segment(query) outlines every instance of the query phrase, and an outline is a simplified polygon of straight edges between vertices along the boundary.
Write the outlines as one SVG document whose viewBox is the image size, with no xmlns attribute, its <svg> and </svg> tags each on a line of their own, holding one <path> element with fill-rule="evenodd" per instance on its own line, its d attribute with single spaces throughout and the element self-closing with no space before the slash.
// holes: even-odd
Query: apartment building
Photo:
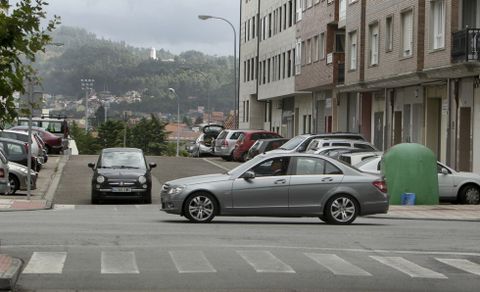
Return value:
<svg viewBox="0 0 480 292">
<path fill-rule="evenodd" d="M 344 30 L 338 29 L 337 21 L 338 23 L 339 7 L 338 2 L 332 1 L 309 0 L 304 2 L 302 8 L 302 19 L 297 24 L 297 41 L 301 49 L 300 54 L 300 64 L 298 64 L 295 79 L 295 86 L 298 91 L 311 93 L 312 103 L 312 115 L 306 114 L 300 117 L 306 133 L 310 133 L 314 132 L 318 133 L 331 132 L 333 120 L 332 115 L 337 103 L 331 101 L 337 98 L 336 84 L 343 84 L 344 74 L 344 44 L 345 34 Z"/>
<path fill-rule="evenodd" d="M 385 150 L 398 143 L 413 142 L 425 145 L 434 151 L 440 160 L 457 169 L 480 171 L 480 147 L 480 0 L 297 0 L 292 4 L 295 17 L 292 26 L 272 33 L 267 29 L 267 38 L 258 41 L 259 73 L 256 96 L 250 95 L 251 100 L 258 104 L 264 103 L 262 118 L 263 128 L 276 130 L 288 137 L 307 132 L 349 131 L 361 133 L 379 148 Z M 249 0 L 257 5 L 260 19 L 270 15 L 275 19 L 275 10 L 288 1 Z M 284 74 L 281 68 L 287 63 L 294 74 Z M 262 26 L 262 19 L 258 24 L 260 32 L 270 25 Z M 254 127 L 262 127 L 260 121 Z M 293 60 L 288 58 L 293 51 Z M 257 113 L 250 107 L 250 113 Z M 241 83 L 241 88 L 249 85 Z"/>
<path fill-rule="evenodd" d="M 306 121 L 303 125 L 300 121 L 303 116 L 312 118 L 312 100 L 310 92 L 300 92 L 295 89 L 295 75 L 298 70 L 301 49 L 296 39 L 296 25 L 302 18 L 302 12 L 301 0 L 242 0 L 241 10 L 242 34 L 243 39 L 240 52 L 240 72 L 244 75 L 244 79 L 240 81 L 240 128 L 261 128 L 274 131 L 286 137 L 291 137 L 311 130 Z M 248 32 L 251 28 L 250 24 L 256 26 L 256 40 L 249 39 Z M 256 15 L 256 21 L 248 21 Z"/>
</svg>

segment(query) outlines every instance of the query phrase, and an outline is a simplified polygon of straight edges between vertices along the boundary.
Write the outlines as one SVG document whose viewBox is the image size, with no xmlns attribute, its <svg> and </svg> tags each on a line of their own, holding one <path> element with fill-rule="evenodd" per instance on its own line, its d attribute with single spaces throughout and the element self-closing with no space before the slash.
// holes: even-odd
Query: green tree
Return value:
<svg viewBox="0 0 480 292">
<path fill-rule="evenodd" d="M 98 132 L 97 143 L 103 148 L 118 147 L 122 147 L 123 145 L 124 126 L 124 122 L 122 121 L 109 120 L 105 123 L 101 124 L 98 128 Z"/>
<path fill-rule="evenodd" d="M 81 154 L 97 154 L 101 148 L 99 144 L 97 138 L 93 137 L 91 133 L 85 133 L 85 130 L 78 127 L 78 125 L 74 122 L 69 127 L 70 135 L 75 141 L 80 155 Z"/>
<path fill-rule="evenodd" d="M 167 143 L 166 138 L 168 133 L 165 130 L 165 123 L 161 122 L 155 114 L 151 114 L 150 119 L 142 118 L 139 123 L 134 126 L 131 130 L 130 138 L 128 144 L 132 147 L 140 148 L 148 155 L 163 155 L 167 148 Z"/>
<path fill-rule="evenodd" d="M 47 3 L 42 0 L 19 0 L 13 8 L 7 0 L 0 0 L 0 96 L 3 106 L 0 107 L 0 122 L 2 125 L 13 120 L 17 114 L 14 102 L 13 93 L 18 92 L 24 94 L 27 90 L 25 83 L 27 80 L 30 84 L 39 85 L 40 83 L 35 71 L 31 64 L 35 62 L 37 52 L 44 52 L 47 44 L 51 43 L 51 39 L 50 34 L 60 22 L 60 18 L 56 16 L 48 22 L 46 28 L 41 28 L 41 21 L 47 17 L 44 9 Z"/>
</svg>

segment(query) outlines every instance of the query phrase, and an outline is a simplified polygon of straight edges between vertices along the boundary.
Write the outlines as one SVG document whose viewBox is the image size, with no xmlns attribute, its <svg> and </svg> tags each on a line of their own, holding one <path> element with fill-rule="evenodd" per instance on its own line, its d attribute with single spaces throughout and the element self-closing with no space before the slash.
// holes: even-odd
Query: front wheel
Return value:
<svg viewBox="0 0 480 292">
<path fill-rule="evenodd" d="M 151 204 L 152 202 L 152 196 L 151 191 L 148 191 L 145 196 L 144 195 L 143 202 L 146 204 Z"/>
<path fill-rule="evenodd" d="M 94 191 L 92 191 L 91 196 L 91 203 L 94 204 L 98 204 L 100 203 L 100 199 L 98 193 Z"/>
<path fill-rule="evenodd" d="M 463 204 L 468 204 L 472 205 L 479 204 L 480 202 L 480 192 L 479 188 L 473 185 L 468 185 L 466 186 L 465 186 L 460 190 L 458 198 L 460 203 Z"/>
<path fill-rule="evenodd" d="M 349 224 L 353 222 L 356 218 L 358 214 L 359 210 L 358 204 L 356 202 L 351 196 L 347 195 L 337 195 L 330 199 L 327 203 L 325 207 L 324 215 L 326 222 L 330 224 L 343 225 Z"/>
<path fill-rule="evenodd" d="M 206 223 L 211 221 L 215 216 L 217 211 L 217 207 L 216 203 L 214 199 L 210 194 L 204 193 L 197 193 L 188 198 L 184 206 L 184 214 L 187 219 L 191 222 L 196 223 Z"/>
</svg>

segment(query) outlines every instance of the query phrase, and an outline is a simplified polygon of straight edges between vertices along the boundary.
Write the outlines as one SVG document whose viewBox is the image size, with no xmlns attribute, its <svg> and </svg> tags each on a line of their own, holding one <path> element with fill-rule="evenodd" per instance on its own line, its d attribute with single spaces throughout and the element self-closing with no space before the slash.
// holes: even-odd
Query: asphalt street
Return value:
<svg viewBox="0 0 480 292">
<path fill-rule="evenodd" d="M 68 162 L 57 193 L 56 206 L 53 210 L 41 211 L 0 213 L 0 252 L 24 259 L 25 267 L 17 285 L 20 291 L 34 291 L 83 290 L 87 291 L 110 290 L 137 291 L 141 290 L 190 291 L 435 291 L 478 291 L 480 284 L 480 227 L 478 222 L 413 220 L 394 220 L 374 218 L 358 218 L 351 226 L 329 226 L 314 218 L 217 217 L 211 224 L 189 224 L 184 218 L 159 211 L 158 196 L 154 196 L 154 204 L 147 205 L 128 202 L 97 205 L 89 205 L 89 183 L 91 172 L 86 165 L 96 159 L 92 157 L 74 157 Z M 159 165 L 154 172 L 157 187 L 165 181 L 180 176 L 219 172 L 236 164 L 212 159 L 219 167 L 202 159 L 176 158 L 157 158 L 148 158 Z"/>
</svg>

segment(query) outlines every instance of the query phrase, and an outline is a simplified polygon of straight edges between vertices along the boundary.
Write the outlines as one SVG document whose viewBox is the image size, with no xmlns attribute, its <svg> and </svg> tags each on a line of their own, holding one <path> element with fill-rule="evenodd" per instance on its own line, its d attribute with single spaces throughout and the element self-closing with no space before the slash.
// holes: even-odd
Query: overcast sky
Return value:
<svg viewBox="0 0 480 292">
<path fill-rule="evenodd" d="M 194 49 L 212 55 L 233 55 L 233 31 L 227 23 L 221 20 L 212 19 L 204 21 L 198 19 L 198 14 L 204 14 L 222 17 L 227 19 L 234 25 L 238 35 L 240 0 L 66 0 L 46 0 L 49 4 L 46 9 L 50 18 L 55 14 L 61 17 L 62 25 L 74 26 L 84 28 L 100 37 L 116 41 L 124 41 L 128 44 L 138 47 L 154 47 L 158 50 L 163 48 L 177 54 L 181 52 Z"/>
</svg>

